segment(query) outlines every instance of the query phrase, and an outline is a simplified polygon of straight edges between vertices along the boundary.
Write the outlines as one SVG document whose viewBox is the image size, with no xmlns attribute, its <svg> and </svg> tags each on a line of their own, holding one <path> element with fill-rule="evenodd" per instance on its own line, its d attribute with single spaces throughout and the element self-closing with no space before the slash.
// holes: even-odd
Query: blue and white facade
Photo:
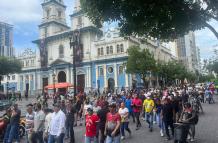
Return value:
<svg viewBox="0 0 218 143">
<path fill-rule="evenodd" d="M 96 90 L 98 89 L 101 92 L 109 90 L 115 91 L 124 88 L 131 88 L 135 82 L 141 83 L 141 80 L 134 75 L 126 74 L 124 64 L 127 60 L 128 55 L 127 50 L 129 46 L 138 45 L 144 48 L 148 48 L 152 50 L 158 59 L 166 58 L 167 60 L 171 60 L 171 51 L 161 46 L 157 47 L 153 42 L 147 42 L 147 45 L 141 43 L 139 38 L 130 37 L 124 38 L 119 36 L 119 30 L 115 29 L 111 29 L 104 32 L 100 29 L 96 28 L 88 18 L 84 14 L 81 10 L 79 0 L 75 0 L 74 10 L 72 15 L 70 16 L 71 20 L 71 26 L 69 27 L 66 23 L 65 11 L 66 7 L 63 0 L 45 0 L 42 4 L 43 14 L 42 22 L 39 26 L 39 39 L 32 41 L 38 45 L 39 52 L 42 45 L 42 40 L 47 52 L 43 58 L 46 58 L 47 63 L 46 67 L 42 67 L 41 61 L 42 57 L 37 51 L 34 55 L 29 50 L 29 54 L 21 57 L 20 58 L 24 66 L 22 72 L 17 77 L 17 90 L 24 94 L 27 92 L 31 95 L 35 95 L 42 92 L 44 87 L 47 85 L 60 82 L 68 82 L 73 84 L 73 51 L 70 47 L 69 41 L 69 36 L 74 30 L 79 29 L 80 33 L 80 38 L 83 49 L 83 56 L 81 64 L 76 69 L 77 85 L 85 91 Z M 33 59 L 34 59 L 34 64 L 29 64 Z M 27 61 L 28 65 L 25 67 Z"/>
</svg>

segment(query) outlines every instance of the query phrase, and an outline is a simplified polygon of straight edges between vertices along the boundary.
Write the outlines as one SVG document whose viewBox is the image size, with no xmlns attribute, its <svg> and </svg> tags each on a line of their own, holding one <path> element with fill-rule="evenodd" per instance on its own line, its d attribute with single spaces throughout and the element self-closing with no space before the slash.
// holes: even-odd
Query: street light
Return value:
<svg viewBox="0 0 218 143">
<path fill-rule="evenodd" d="M 54 97 L 56 94 L 55 81 L 56 75 L 54 71 L 53 72 L 52 76 L 53 78 L 53 87 Z"/>
<path fill-rule="evenodd" d="M 77 83 L 76 74 L 76 49 L 80 48 L 79 47 L 79 42 L 80 44 L 79 38 L 80 40 L 80 34 L 79 30 L 75 30 L 74 32 L 73 30 L 73 33 L 69 35 L 70 44 L 70 48 L 73 48 L 73 69 L 74 85 L 74 98 L 76 95 L 77 90 L 76 87 L 77 89 L 77 85 L 76 81 Z"/>
</svg>

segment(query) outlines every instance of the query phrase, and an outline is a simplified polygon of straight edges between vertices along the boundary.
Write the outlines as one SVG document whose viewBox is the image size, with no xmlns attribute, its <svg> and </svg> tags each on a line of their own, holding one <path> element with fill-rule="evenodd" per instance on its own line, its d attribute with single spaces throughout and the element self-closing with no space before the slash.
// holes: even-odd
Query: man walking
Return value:
<svg viewBox="0 0 218 143">
<path fill-rule="evenodd" d="M 145 116 L 147 124 L 148 122 L 150 132 L 152 132 L 153 126 L 153 116 L 154 102 L 151 98 L 150 95 L 148 95 L 146 101 L 145 99 L 143 105 L 145 112 Z"/>
<path fill-rule="evenodd" d="M 61 109 L 61 105 L 57 103 L 55 104 L 54 105 L 54 113 L 53 111 L 50 125 L 49 130 L 49 136 L 48 143 L 55 143 L 57 140 L 57 143 L 63 143 L 64 137 L 66 117 L 64 113 Z"/>
<path fill-rule="evenodd" d="M 32 136 L 32 139 L 33 143 L 43 143 L 43 133 L 44 127 L 45 115 L 43 111 L 42 112 L 42 107 L 40 103 L 37 103 L 35 108 L 36 112 L 34 118 L 34 132 Z"/>
<path fill-rule="evenodd" d="M 28 104 L 27 107 L 26 122 L 25 126 L 27 135 L 26 137 L 27 139 L 27 143 L 32 143 L 32 136 L 34 125 L 34 117 L 35 115 L 32 108 L 33 108 L 33 105 L 32 104 Z"/>
<path fill-rule="evenodd" d="M 142 102 L 138 95 L 135 93 L 134 95 L 134 99 L 132 100 L 132 104 L 134 115 L 136 119 L 136 130 L 140 129 L 138 128 L 141 127 L 140 118 L 140 114 L 142 106 Z"/>
<path fill-rule="evenodd" d="M 100 119 L 99 118 L 96 114 L 93 114 L 93 108 L 90 106 L 87 110 L 88 114 L 86 116 L 86 128 L 85 139 L 85 143 L 89 143 L 93 142 L 94 143 L 98 143 L 96 135 L 97 135 L 97 123 L 98 123 Z"/>
<path fill-rule="evenodd" d="M 4 138 L 5 142 L 6 143 L 12 143 L 14 139 L 15 140 L 18 142 L 19 142 L 19 125 L 21 113 L 20 109 L 18 109 L 18 105 L 16 103 L 15 105 L 11 107 L 11 113 L 10 124 L 8 125 L 6 133 Z"/>
</svg>

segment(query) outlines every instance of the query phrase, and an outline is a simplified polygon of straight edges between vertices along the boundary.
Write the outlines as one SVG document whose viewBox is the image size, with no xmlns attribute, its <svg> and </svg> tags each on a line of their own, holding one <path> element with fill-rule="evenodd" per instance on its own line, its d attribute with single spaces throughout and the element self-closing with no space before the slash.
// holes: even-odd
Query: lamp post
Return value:
<svg viewBox="0 0 218 143">
<path fill-rule="evenodd" d="M 8 92 L 9 84 L 9 83 L 7 80 L 6 87 L 6 95 L 9 100 Z"/>
<path fill-rule="evenodd" d="M 79 38 L 80 34 L 79 30 L 75 30 L 74 32 L 73 30 L 73 34 L 70 34 L 69 38 L 70 42 L 69 45 L 70 43 L 70 48 L 73 48 L 73 69 L 74 85 L 74 97 L 76 96 L 77 88 L 77 81 L 76 77 L 77 79 L 76 72 L 76 49 L 80 48 L 79 47 Z"/>
<path fill-rule="evenodd" d="M 52 76 L 53 78 L 53 90 L 55 96 L 56 94 L 55 81 L 55 79 L 56 75 L 54 71 L 53 72 Z"/>
</svg>

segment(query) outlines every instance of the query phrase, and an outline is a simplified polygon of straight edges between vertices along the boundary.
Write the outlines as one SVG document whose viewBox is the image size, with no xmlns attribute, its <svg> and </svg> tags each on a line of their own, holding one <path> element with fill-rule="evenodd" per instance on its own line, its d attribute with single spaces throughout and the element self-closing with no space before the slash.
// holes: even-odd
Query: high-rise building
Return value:
<svg viewBox="0 0 218 143">
<path fill-rule="evenodd" d="M 13 39 L 13 26 L 9 24 L 2 22 L 0 22 L 0 56 L 3 56 L 10 57 L 14 56 Z"/>
<path fill-rule="evenodd" d="M 187 68 L 189 71 L 193 71 L 194 72 L 199 69 L 199 56 L 198 58 L 199 52 L 198 47 L 196 45 L 195 41 L 195 37 L 194 32 L 191 32 L 191 31 L 186 35 L 177 39 L 176 42 L 177 46 L 178 56 L 179 61 L 183 63 Z"/>
</svg>

